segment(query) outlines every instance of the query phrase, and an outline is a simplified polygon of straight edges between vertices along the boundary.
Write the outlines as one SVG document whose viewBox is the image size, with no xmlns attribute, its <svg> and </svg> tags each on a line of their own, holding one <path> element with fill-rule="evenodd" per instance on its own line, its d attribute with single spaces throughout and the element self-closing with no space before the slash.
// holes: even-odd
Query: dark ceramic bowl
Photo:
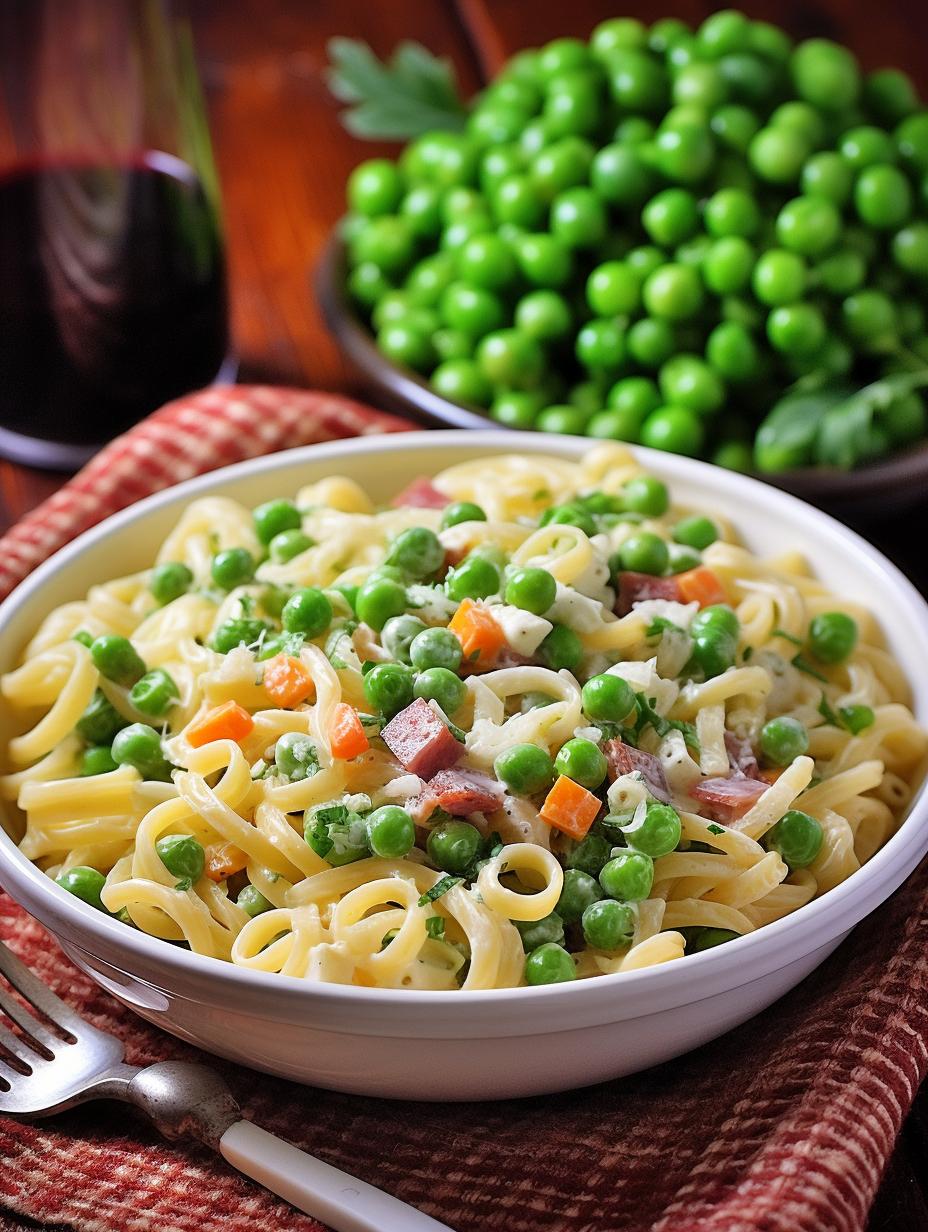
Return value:
<svg viewBox="0 0 928 1232">
<path fill-rule="evenodd" d="M 344 245 L 335 232 L 327 243 L 316 272 L 316 287 L 324 319 L 344 352 L 361 372 L 378 403 L 429 427 L 480 428 L 488 426 L 488 417 L 481 409 L 450 401 L 434 391 L 422 377 L 387 360 L 377 348 L 369 328 L 357 312 L 346 292 L 346 265 Z M 879 518 L 928 502 L 928 440 L 851 472 L 815 467 L 754 476 L 842 517 Z"/>
</svg>

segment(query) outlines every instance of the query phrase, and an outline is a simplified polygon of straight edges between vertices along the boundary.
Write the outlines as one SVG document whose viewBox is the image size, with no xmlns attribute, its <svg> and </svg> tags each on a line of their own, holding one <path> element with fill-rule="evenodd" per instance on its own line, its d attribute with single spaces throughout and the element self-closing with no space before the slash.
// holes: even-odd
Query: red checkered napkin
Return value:
<svg viewBox="0 0 928 1232">
<path fill-rule="evenodd" d="M 642 1074 L 582 1091 L 538 1099 L 488 1104 L 403 1104 L 310 1090 L 217 1061 L 249 1117 L 328 1161 L 414 1204 L 461 1232 L 859 1232 L 928 1060 L 928 870 L 921 870 L 804 983 L 767 1012 L 697 1052 Z M 36 1126 L 0 1119 L 0 1201 L 7 1211 L 47 1226 L 92 1232 L 319 1232 L 321 1226 L 245 1180 L 197 1144 L 169 1144 L 123 1106 L 91 1105 Z M 106 449 L 72 482 L 0 542 L 1 586 L 7 589 L 72 535 L 143 495 L 216 466 L 296 444 L 409 426 L 340 398 L 287 390 L 243 387 L 205 392 L 171 405 Z M 94 1023 L 126 1040 L 127 1061 L 136 1064 L 202 1055 L 135 1017 L 68 963 L 40 927 L 5 896 L 0 896 L 0 933 L 54 989 Z"/>
</svg>

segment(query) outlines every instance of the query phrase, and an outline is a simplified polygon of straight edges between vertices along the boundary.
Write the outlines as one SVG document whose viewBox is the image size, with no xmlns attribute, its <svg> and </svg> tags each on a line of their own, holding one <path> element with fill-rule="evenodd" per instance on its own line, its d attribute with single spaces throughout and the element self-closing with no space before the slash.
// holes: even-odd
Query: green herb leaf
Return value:
<svg viewBox="0 0 928 1232">
<path fill-rule="evenodd" d="M 672 730 L 680 731 L 688 748 L 699 754 L 700 746 L 695 725 L 681 720 L 670 720 L 658 714 L 654 707 L 655 698 L 647 699 L 642 693 L 636 693 L 636 702 L 638 716 L 634 727 L 635 743 L 645 727 L 650 725 L 661 738 Z"/>
<path fill-rule="evenodd" d="M 843 384 L 830 384 L 816 390 L 795 391 L 780 399 L 772 408 L 758 430 L 755 439 L 755 460 L 759 470 L 769 473 L 804 466 L 812 462 L 819 430 L 829 410 L 847 399 L 853 392 L 853 387 Z"/>
<path fill-rule="evenodd" d="M 426 933 L 429 938 L 438 940 L 444 938 L 445 926 L 445 921 L 443 917 L 439 916 L 433 916 L 426 919 Z"/>
<path fill-rule="evenodd" d="M 682 633 L 683 631 L 680 626 L 665 617 L 657 616 L 650 623 L 645 630 L 645 634 L 647 638 L 661 636 L 665 630 L 675 630 Z"/>
<path fill-rule="evenodd" d="M 790 642 L 800 648 L 803 644 L 802 639 L 782 629 L 777 628 L 772 631 L 772 636 L 776 637 L 780 637 Z"/>
<path fill-rule="evenodd" d="M 707 828 L 709 833 L 715 835 L 722 834 L 725 832 L 724 828 L 712 822 Z"/>
<path fill-rule="evenodd" d="M 459 876 L 451 876 L 449 875 L 442 878 L 437 882 L 428 890 L 419 897 L 418 906 L 425 906 L 437 900 L 450 890 L 456 886 L 463 883 L 464 878 Z"/>
<path fill-rule="evenodd" d="M 400 44 L 389 61 L 380 61 L 366 42 L 347 38 L 334 38 L 327 43 L 330 62 L 327 83 L 334 97 L 350 105 L 341 115 L 343 126 L 355 136 L 368 139 L 407 140 L 433 130 L 462 131 L 467 121 L 467 108 L 461 99 L 451 62 L 435 56 L 420 44 L 408 41 Z"/>
<path fill-rule="evenodd" d="M 189 891 L 192 887 L 193 882 L 191 877 L 180 879 L 174 886 L 175 890 L 182 891 Z"/>
<path fill-rule="evenodd" d="M 859 463 L 867 460 L 875 455 L 873 434 L 875 416 L 889 408 L 893 402 L 919 388 L 928 384 L 928 366 L 918 371 L 894 373 L 874 382 L 828 408 L 820 423 L 815 448 L 815 462 L 848 471 Z"/>
<path fill-rule="evenodd" d="M 828 678 L 820 672 L 800 653 L 792 658 L 791 663 L 799 670 L 823 683 L 828 683 Z"/>
<path fill-rule="evenodd" d="M 821 699 L 818 707 L 818 711 L 822 716 L 827 724 L 837 727 L 841 726 L 841 721 L 838 715 L 831 706 L 824 692 L 822 692 Z"/>
</svg>

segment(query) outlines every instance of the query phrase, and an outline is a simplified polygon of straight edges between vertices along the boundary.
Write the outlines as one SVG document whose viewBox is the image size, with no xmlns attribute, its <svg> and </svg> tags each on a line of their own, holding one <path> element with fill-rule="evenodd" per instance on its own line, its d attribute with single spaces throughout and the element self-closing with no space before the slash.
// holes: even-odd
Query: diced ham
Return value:
<svg viewBox="0 0 928 1232">
<path fill-rule="evenodd" d="M 733 775 L 727 778 L 710 778 L 694 785 L 690 790 L 690 795 L 701 804 L 701 813 L 707 814 L 717 821 L 726 823 L 742 818 L 770 786 L 764 781 L 742 775 Z"/>
<path fill-rule="evenodd" d="M 426 701 L 420 698 L 398 713 L 380 732 L 381 738 L 404 768 L 423 779 L 430 779 L 439 771 L 454 765 L 465 750 Z"/>
<path fill-rule="evenodd" d="M 739 738 L 727 730 L 724 735 L 725 744 L 733 774 L 740 774 L 751 779 L 758 779 L 760 775 L 759 765 L 750 741 Z"/>
<path fill-rule="evenodd" d="M 660 599 L 679 602 L 681 598 L 679 587 L 675 577 L 660 577 L 633 571 L 622 571 L 619 575 L 619 583 L 615 609 L 617 615 L 622 616 L 626 615 L 632 610 L 633 604 L 641 600 Z"/>
<path fill-rule="evenodd" d="M 618 739 L 609 740 L 602 748 L 607 759 L 609 779 L 613 782 L 622 775 L 637 772 L 642 775 L 651 794 L 659 801 L 669 804 L 671 797 L 663 767 L 658 757 L 648 752 L 628 746 Z"/>
<path fill-rule="evenodd" d="M 395 508 L 406 507 L 444 509 L 450 502 L 450 498 L 435 487 L 427 477 L 421 477 L 412 481 L 403 491 L 393 498 L 391 505 Z"/>
<path fill-rule="evenodd" d="M 498 781 L 478 772 L 464 769 L 447 769 L 437 774 L 429 782 L 427 792 L 435 798 L 437 806 L 454 816 L 464 816 L 477 812 L 491 811 L 500 807 L 504 794 L 504 788 Z"/>
</svg>

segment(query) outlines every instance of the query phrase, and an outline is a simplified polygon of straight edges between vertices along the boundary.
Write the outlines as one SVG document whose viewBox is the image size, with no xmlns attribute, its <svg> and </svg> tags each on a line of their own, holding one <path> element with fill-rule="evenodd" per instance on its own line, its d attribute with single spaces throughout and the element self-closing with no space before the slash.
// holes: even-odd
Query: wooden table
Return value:
<svg viewBox="0 0 928 1232">
<path fill-rule="evenodd" d="M 328 338 L 310 293 L 309 278 L 327 231 L 342 212 L 344 179 L 358 160 L 393 148 L 358 142 L 345 135 L 325 84 L 326 40 L 338 34 L 365 38 L 379 54 L 388 53 L 402 37 L 413 37 L 454 61 L 462 87 L 472 92 L 512 50 L 562 35 L 588 32 L 598 21 L 621 12 L 651 20 L 659 12 L 641 0 L 632 0 L 620 10 L 605 0 L 456 0 L 372 0 L 190 0 L 224 198 L 231 278 L 233 329 L 244 379 L 364 392 Z M 877 9 L 863 0 L 827 0 L 805 5 L 792 0 L 755 0 L 750 15 L 782 23 L 796 36 L 827 35 L 848 43 L 869 69 L 892 63 L 909 71 L 928 98 L 928 6 L 889 0 Z M 928 1221 L 928 1094 L 923 1091 L 904 1129 L 872 1213 L 868 1232 L 926 1232 Z M 65 477 L 0 462 L 0 530 L 54 491 Z M 865 530 L 926 589 L 928 570 L 910 518 L 898 518 Z M 659 10 L 697 24 L 714 6 L 696 0 L 668 0 Z M 0 1228 L 18 1232 L 28 1225 L 0 1216 Z"/>
</svg>

